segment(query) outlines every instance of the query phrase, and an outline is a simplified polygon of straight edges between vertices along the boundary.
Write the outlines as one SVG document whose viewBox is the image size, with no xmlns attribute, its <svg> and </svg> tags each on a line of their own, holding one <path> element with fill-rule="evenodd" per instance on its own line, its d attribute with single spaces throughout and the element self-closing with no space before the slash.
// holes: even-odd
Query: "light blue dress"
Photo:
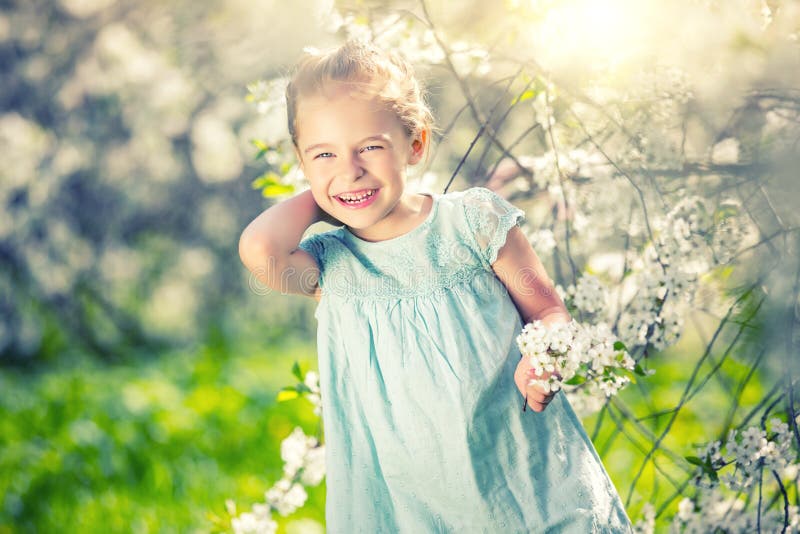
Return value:
<svg viewBox="0 0 800 534">
<path fill-rule="evenodd" d="M 515 340 L 524 324 L 506 289 L 490 268 L 511 227 L 524 221 L 524 213 L 488 188 L 474 187 L 461 192 L 433 195 L 432 209 L 424 222 L 406 234 L 380 242 L 363 241 L 343 227 L 304 238 L 299 246 L 314 256 L 321 270 L 322 297 L 317 307 L 319 368 L 327 471 L 326 524 L 329 533 L 588 533 L 633 532 L 624 507 L 582 425 L 561 391 L 544 412 L 522 411 L 524 400 L 512 378 L 521 356 Z"/>
</svg>

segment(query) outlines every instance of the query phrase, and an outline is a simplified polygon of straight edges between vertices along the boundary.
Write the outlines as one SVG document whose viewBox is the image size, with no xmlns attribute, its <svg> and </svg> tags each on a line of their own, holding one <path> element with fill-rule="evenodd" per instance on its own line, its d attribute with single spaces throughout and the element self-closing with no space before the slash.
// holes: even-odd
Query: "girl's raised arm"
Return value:
<svg viewBox="0 0 800 534">
<path fill-rule="evenodd" d="M 241 261 L 263 284 L 282 293 L 294 293 L 312 297 L 319 301 L 321 293 L 318 283 L 319 275 L 319 268 L 313 256 L 298 247 L 304 232 L 312 224 L 321 220 L 332 222 L 329 216 L 321 210 L 315 201 L 309 189 L 266 209 L 243 230 L 239 242 L 239 253 Z"/>
</svg>

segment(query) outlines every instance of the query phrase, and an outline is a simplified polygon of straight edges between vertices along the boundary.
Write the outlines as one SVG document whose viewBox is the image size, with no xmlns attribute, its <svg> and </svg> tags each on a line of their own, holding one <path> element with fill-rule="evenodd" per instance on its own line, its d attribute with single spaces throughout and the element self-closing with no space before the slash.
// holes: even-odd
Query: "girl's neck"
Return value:
<svg viewBox="0 0 800 534">
<path fill-rule="evenodd" d="M 404 193 L 392 210 L 385 217 L 368 228 L 358 229 L 347 227 L 351 234 L 365 241 L 376 242 L 391 239 L 406 234 L 424 222 L 432 209 L 433 199 L 432 195 L 421 193 Z"/>
</svg>

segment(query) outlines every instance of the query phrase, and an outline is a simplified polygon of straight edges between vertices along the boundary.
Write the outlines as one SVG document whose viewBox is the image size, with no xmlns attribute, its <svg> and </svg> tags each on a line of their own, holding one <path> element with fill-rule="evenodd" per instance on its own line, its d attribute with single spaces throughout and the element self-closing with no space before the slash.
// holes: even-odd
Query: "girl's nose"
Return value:
<svg viewBox="0 0 800 534">
<path fill-rule="evenodd" d="M 366 171 L 360 159 L 356 154 L 343 161 L 343 167 L 341 170 L 342 177 L 351 180 L 357 179 L 364 175 Z"/>
</svg>

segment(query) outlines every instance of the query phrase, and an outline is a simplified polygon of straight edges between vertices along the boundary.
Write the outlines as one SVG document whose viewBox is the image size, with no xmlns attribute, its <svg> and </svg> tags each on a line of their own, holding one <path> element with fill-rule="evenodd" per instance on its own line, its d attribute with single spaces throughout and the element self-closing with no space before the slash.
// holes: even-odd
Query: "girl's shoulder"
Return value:
<svg viewBox="0 0 800 534">
<path fill-rule="evenodd" d="M 442 198 L 447 200 L 460 214 L 463 221 L 465 240 L 472 245 L 482 259 L 484 266 L 488 268 L 496 259 L 499 250 L 505 242 L 508 231 L 514 226 L 522 226 L 526 219 L 526 213 L 493 190 L 480 186 L 474 186 L 464 190 L 445 194 Z"/>
<path fill-rule="evenodd" d="M 303 237 L 297 247 L 312 255 L 316 261 L 320 269 L 323 269 L 327 259 L 336 248 L 344 242 L 343 227 L 335 227 L 337 228 L 322 232 L 307 234 Z"/>
</svg>

